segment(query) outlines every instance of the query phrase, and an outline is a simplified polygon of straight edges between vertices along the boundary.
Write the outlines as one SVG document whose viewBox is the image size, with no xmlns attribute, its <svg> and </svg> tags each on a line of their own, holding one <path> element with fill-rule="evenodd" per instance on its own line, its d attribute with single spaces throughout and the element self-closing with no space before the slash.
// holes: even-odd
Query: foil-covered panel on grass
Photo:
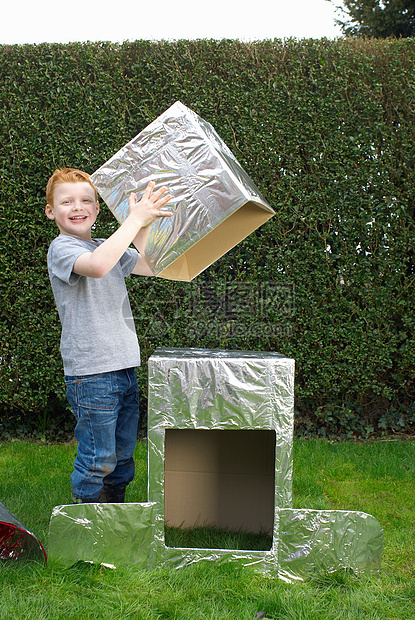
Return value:
<svg viewBox="0 0 415 620">
<path fill-rule="evenodd" d="M 383 541 L 383 532 L 377 520 L 372 516 L 363 512 L 335 510 L 314 510 L 306 509 L 283 509 L 278 511 L 276 529 L 278 533 L 278 576 L 287 581 L 297 580 L 325 573 L 332 573 L 342 569 L 351 570 L 356 574 L 375 573 L 380 569 Z"/>
<path fill-rule="evenodd" d="M 83 561 L 114 566 L 126 565 L 133 565 L 143 568 L 148 566 L 150 549 L 154 534 L 154 505 L 150 503 L 127 503 L 123 504 L 103 503 L 90 504 L 86 503 L 56 506 L 53 510 L 50 522 L 48 543 L 49 553 L 51 557 L 68 565 Z"/>
</svg>

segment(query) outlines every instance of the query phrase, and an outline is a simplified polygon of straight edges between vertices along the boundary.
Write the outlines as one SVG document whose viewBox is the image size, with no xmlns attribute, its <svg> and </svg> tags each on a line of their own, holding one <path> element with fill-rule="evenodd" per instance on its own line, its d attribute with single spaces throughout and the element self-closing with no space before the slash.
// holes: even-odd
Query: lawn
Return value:
<svg viewBox="0 0 415 620">
<path fill-rule="evenodd" d="M 294 508 L 358 510 L 372 514 L 383 526 L 385 538 L 381 571 L 378 576 L 359 577 L 343 572 L 332 575 L 322 575 L 312 580 L 291 584 L 269 578 L 232 564 L 200 563 L 177 570 L 161 568 L 146 572 L 130 568 L 113 569 L 85 564 L 65 568 L 51 561 L 45 566 L 6 561 L 0 564 L 0 618 L 5 619 L 115 619 L 252 620 L 260 610 L 271 620 L 413 620 L 415 616 L 415 442 L 402 440 L 345 443 L 316 440 L 296 440 L 294 444 Z M 51 444 L 11 441 L 0 445 L 0 501 L 47 546 L 48 521 L 54 505 L 70 503 L 70 471 L 76 448 L 74 444 Z M 146 446 L 141 442 L 136 449 L 137 475 L 127 491 L 127 501 L 146 501 Z"/>
</svg>

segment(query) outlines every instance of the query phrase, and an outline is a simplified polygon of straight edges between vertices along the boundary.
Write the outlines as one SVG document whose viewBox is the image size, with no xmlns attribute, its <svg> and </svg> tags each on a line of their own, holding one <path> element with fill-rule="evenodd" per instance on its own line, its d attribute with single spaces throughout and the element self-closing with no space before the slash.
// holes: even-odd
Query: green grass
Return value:
<svg viewBox="0 0 415 620">
<path fill-rule="evenodd" d="M 336 443 L 300 440 L 294 444 L 294 507 L 300 508 L 361 510 L 376 517 L 384 529 L 385 537 L 381 572 L 378 577 L 356 577 L 344 571 L 302 583 L 286 584 L 232 564 L 200 563 L 177 570 L 162 568 L 150 571 L 139 571 L 132 568 L 111 569 L 81 563 L 68 569 L 49 561 L 46 567 L 7 561 L 0 565 L 0 619 L 115 619 L 252 620 L 261 609 L 273 620 L 415 620 L 415 441 L 401 441 L 354 443 Z M 49 519 L 53 506 L 70 502 L 70 471 L 76 448 L 73 444 L 51 445 L 14 441 L 0 445 L 0 500 L 46 545 Z M 136 478 L 127 491 L 127 501 L 146 501 L 146 447 L 139 443 L 136 453 L 138 465 Z M 203 538 L 194 540 L 203 547 Z"/>
<path fill-rule="evenodd" d="M 270 550 L 272 545 L 272 536 L 269 536 L 265 533 L 247 533 L 239 531 L 235 532 L 214 527 L 198 527 L 191 529 L 184 529 L 169 527 L 165 527 L 165 545 L 171 547 L 190 548 L 246 550 Z"/>
</svg>

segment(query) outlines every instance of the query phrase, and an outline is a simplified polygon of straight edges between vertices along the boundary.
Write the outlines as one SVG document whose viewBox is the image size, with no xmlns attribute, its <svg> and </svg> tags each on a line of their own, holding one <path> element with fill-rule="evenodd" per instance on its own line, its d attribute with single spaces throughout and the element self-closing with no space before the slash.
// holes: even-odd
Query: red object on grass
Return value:
<svg viewBox="0 0 415 620">
<path fill-rule="evenodd" d="M 46 553 L 43 546 L 37 538 L 0 502 L 0 560 L 18 560 L 35 561 L 46 564 L 47 558 Z"/>
</svg>

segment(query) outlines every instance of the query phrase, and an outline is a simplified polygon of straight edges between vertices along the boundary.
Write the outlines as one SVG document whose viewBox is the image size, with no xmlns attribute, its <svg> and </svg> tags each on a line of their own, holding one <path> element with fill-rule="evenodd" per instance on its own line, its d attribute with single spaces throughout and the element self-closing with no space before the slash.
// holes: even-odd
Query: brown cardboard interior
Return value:
<svg viewBox="0 0 415 620">
<path fill-rule="evenodd" d="M 250 201 L 243 205 L 228 217 L 209 233 L 203 237 L 157 275 L 162 278 L 175 280 L 190 281 L 233 247 L 273 216 L 274 212 Z"/>
<path fill-rule="evenodd" d="M 239 532 L 264 533 L 272 536 L 274 520 L 275 470 L 275 454 L 276 436 L 274 430 L 219 430 L 189 429 L 165 429 L 165 440 L 164 517 L 166 526 L 186 529 L 197 527 L 211 526 Z"/>
</svg>

